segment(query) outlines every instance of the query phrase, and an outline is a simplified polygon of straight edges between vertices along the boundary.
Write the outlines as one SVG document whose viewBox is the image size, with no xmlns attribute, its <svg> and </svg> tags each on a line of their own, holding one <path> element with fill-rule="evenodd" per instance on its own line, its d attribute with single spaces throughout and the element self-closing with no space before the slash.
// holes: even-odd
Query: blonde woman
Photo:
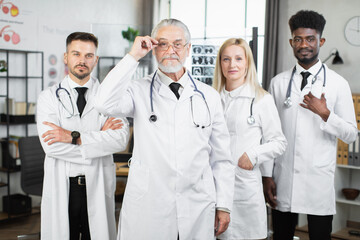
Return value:
<svg viewBox="0 0 360 240">
<path fill-rule="evenodd" d="M 263 239 L 267 237 L 267 221 L 265 201 L 263 194 L 262 180 L 259 166 L 264 162 L 275 158 L 282 154 L 285 150 L 287 142 L 282 132 L 280 120 L 273 98 L 259 85 L 252 53 L 250 48 L 245 40 L 232 38 L 225 41 L 218 52 L 213 85 L 219 92 L 221 96 L 224 113 L 231 139 L 231 151 L 233 160 L 236 165 L 235 190 L 230 226 L 224 234 L 220 235 L 219 239 Z"/>
</svg>

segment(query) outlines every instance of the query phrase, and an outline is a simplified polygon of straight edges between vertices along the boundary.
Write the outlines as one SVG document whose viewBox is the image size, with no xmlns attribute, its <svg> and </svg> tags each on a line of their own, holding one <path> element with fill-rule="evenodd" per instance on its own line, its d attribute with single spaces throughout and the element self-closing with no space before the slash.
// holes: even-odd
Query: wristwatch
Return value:
<svg viewBox="0 0 360 240">
<path fill-rule="evenodd" d="M 77 144 L 77 140 L 80 136 L 80 133 L 77 131 L 73 131 L 72 133 L 71 131 L 72 140 L 72 144 L 76 145 Z"/>
</svg>

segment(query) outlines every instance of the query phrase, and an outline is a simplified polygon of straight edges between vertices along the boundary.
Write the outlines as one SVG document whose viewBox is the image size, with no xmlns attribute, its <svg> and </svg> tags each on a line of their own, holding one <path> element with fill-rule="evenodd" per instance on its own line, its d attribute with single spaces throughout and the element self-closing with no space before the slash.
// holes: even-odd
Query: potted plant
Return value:
<svg viewBox="0 0 360 240">
<path fill-rule="evenodd" d="M 0 60 L 0 72 L 6 72 L 7 70 L 7 65 L 5 60 Z"/>
<path fill-rule="evenodd" d="M 130 52 L 128 50 L 130 49 L 136 37 L 137 35 L 138 37 L 139 31 L 130 27 L 128 27 L 128 28 L 125 32 L 125 30 L 122 31 L 122 35 L 124 39 L 128 40 L 129 44 L 129 46 L 126 50 L 126 52 Z"/>
</svg>

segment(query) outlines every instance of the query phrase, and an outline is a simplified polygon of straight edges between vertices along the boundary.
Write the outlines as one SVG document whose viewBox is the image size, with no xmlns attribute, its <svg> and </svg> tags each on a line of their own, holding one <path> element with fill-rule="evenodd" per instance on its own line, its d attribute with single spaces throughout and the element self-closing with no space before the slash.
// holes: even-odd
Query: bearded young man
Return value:
<svg viewBox="0 0 360 240">
<path fill-rule="evenodd" d="M 121 151 L 126 147 L 129 135 L 127 119 L 116 119 L 103 116 L 94 108 L 94 98 L 100 84 L 97 79 L 91 77 L 91 73 L 98 61 L 96 53 L 98 45 L 98 40 L 93 34 L 84 32 L 73 32 L 66 38 L 66 52 L 64 56 L 64 62 L 70 72 L 61 82 L 41 92 L 37 104 L 37 127 L 42 146 L 46 154 L 44 165 L 44 180 L 41 207 L 41 240 L 62 240 L 66 239 L 75 240 L 105 239 L 114 240 L 116 236 L 116 227 L 114 214 L 115 208 L 114 196 L 116 183 L 115 168 L 112 154 Z"/>
</svg>

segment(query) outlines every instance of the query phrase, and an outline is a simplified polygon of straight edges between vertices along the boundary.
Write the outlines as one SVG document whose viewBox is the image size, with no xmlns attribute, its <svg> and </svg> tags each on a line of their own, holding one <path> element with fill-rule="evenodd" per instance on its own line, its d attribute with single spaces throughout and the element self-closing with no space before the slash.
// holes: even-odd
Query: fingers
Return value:
<svg viewBox="0 0 360 240">
<path fill-rule="evenodd" d="M 139 36 L 137 37 L 136 37 L 133 45 L 129 54 L 133 56 L 137 61 L 143 57 L 150 51 L 154 48 L 155 48 L 158 42 L 154 39 L 149 36 Z"/>
<path fill-rule="evenodd" d="M 272 185 L 270 189 L 271 193 L 271 198 L 268 200 L 270 200 L 269 203 L 272 207 L 276 207 L 277 206 L 277 202 L 276 189 L 276 185 L 274 185 L 276 184 Z"/>
<path fill-rule="evenodd" d="M 141 47 L 146 49 L 149 50 L 149 51 L 157 46 L 158 42 L 156 39 L 152 38 L 151 37 L 147 38 L 148 37 L 147 35 L 145 40 L 144 38 L 141 43 Z"/>
<path fill-rule="evenodd" d="M 251 170 L 253 169 L 253 165 L 250 160 L 247 154 L 245 152 L 240 158 L 238 162 L 238 166 L 243 169 L 247 170 Z"/>
<path fill-rule="evenodd" d="M 122 129 L 123 125 L 124 124 L 115 124 L 110 127 L 111 130 L 115 130 Z"/>
<path fill-rule="evenodd" d="M 309 107 L 305 104 L 300 103 L 299 105 L 304 108 L 309 109 Z"/>
<path fill-rule="evenodd" d="M 57 142 L 57 139 L 55 134 L 49 133 L 45 135 L 44 133 L 42 136 L 44 138 L 43 141 L 49 145 L 51 145 L 56 142 Z M 48 132 L 50 132 L 49 130 Z"/>
<path fill-rule="evenodd" d="M 105 131 L 109 129 L 114 130 L 121 129 L 123 126 L 124 125 L 121 119 L 116 119 L 113 117 L 109 117 L 111 118 L 108 118 L 101 129 L 101 131 Z"/>
<path fill-rule="evenodd" d="M 230 214 L 222 211 L 217 211 L 217 215 L 215 223 L 215 232 L 216 230 L 215 236 L 218 236 L 224 232 L 225 232 L 229 225 L 230 221 Z M 217 223 L 218 221 L 218 225 Z"/>
</svg>

